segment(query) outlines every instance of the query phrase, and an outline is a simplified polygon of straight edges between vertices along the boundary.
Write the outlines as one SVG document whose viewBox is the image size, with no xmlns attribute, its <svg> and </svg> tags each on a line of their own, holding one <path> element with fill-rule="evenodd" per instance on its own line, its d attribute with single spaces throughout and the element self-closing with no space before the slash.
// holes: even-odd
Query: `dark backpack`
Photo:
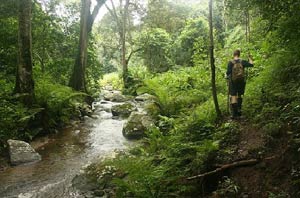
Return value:
<svg viewBox="0 0 300 198">
<path fill-rule="evenodd" d="M 232 63 L 233 63 L 232 70 L 232 81 L 235 82 L 239 82 L 244 81 L 244 76 L 245 78 L 244 71 L 244 66 L 243 68 L 242 61 L 240 60 L 233 60 Z"/>
</svg>

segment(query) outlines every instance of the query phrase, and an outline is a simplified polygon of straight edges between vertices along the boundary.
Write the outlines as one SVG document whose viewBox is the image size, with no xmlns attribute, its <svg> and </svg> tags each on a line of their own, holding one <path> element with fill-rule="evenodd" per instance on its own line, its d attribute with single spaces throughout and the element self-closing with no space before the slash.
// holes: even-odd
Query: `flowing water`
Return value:
<svg viewBox="0 0 300 198">
<path fill-rule="evenodd" d="M 80 197 L 77 191 L 72 188 L 71 182 L 75 175 L 80 173 L 83 167 L 100 158 L 110 155 L 116 150 L 123 150 L 131 144 L 122 135 L 123 120 L 114 119 L 109 111 L 112 105 L 117 103 L 106 102 L 103 104 L 99 102 L 94 105 L 95 107 L 93 118 L 86 117 L 84 122 L 80 123 L 76 126 L 67 128 L 56 134 L 52 135 L 35 143 L 40 145 L 43 140 L 47 143 L 36 150 L 42 155 L 42 161 L 36 163 L 13 167 L 11 167 L 0 173 L 0 197 L 11 197 L 30 198 L 34 197 L 49 198 L 55 197 L 60 198 L 67 197 Z"/>
</svg>

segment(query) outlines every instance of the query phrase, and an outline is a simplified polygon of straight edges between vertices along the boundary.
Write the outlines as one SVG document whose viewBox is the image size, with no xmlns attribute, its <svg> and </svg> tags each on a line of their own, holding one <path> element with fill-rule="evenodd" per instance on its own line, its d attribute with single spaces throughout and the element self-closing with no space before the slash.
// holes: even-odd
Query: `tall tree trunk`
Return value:
<svg viewBox="0 0 300 198">
<path fill-rule="evenodd" d="M 209 49 L 210 53 L 211 74 L 211 79 L 212 91 L 213 99 L 218 119 L 219 118 L 221 117 L 221 110 L 220 112 L 217 96 L 216 86 L 215 73 L 215 67 L 214 50 L 214 45 L 213 30 L 212 13 L 212 4 L 213 4 L 212 0 L 210 0 L 209 5 L 209 26 L 210 32 L 209 30 L 210 38 L 210 45 Z"/>
<path fill-rule="evenodd" d="M 124 10 L 122 26 L 122 40 L 121 38 L 122 46 L 122 60 L 123 73 L 123 77 L 124 87 L 127 88 L 128 88 L 128 63 L 126 57 L 126 28 L 128 13 L 129 4 L 129 0 L 126 0 L 125 7 L 124 5 Z"/>
<path fill-rule="evenodd" d="M 245 11 L 245 33 L 246 41 L 247 43 L 249 39 L 248 26 L 248 18 L 249 20 L 248 15 L 248 11 Z"/>
<path fill-rule="evenodd" d="M 120 60 L 121 58 L 122 72 L 122 76 L 125 89 L 126 88 L 128 88 L 128 59 L 126 59 L 126 51 L 127 53 L 126 44 L 127 22 L 128 18 L 128 14 L 129 10 L 130 0 L 125 0 L 124 9 L 123 6 L 123 0 L 120 0 L 120 16 L 118 16 L 117 10 L 113 1 L 114 0 L 110 0 L 112 7 L 112 9 L 106 5 L 107 10 L 110 12 L 111 16 L 115 18 L 117 24 L 121 48 L 121 55 Z"/>
<path fill-rule="evenodd" d="M 19 61 L 17 69 L 15 92 L 17 94 L 22 94 L 21 98 L 23 103 L 28 106 L 31 106 L 34 101 L 34 84 L 32 70 L 32 47 L 31 24 L 31 18 L 32 0 L 19 0 L 19 36 L 18 40 L 19 50 L 19 58 L 18 56 Z"/>
<path fill-rule="evenodd" d="M 227 11 L 226 4 L 226 0 L 224 0 L 222 1 L 223 7 L 223 11 L 222 15 L 223 19 L 223 23 L 225 31 L 226 33 L 228 29 L 228 25 L 226 15 L 226 9 Z"/>
<path fill-rule="evenodd" d="M 76 57 L 74 66 L 72 74 L 69 82 L 69 86 L 73 88 L 75 90 L 80 91 L 87 92 L 85 80 L 86 67 L 87 59 L 87 52 L 89 35 L 92 29 L 92 26 L 97 15 L 99 11 L 99 10 L 105 2 L 107 0 L 97 0 L 97 4 L 94 9 L 92 13 L 90 13 L 91 4 L 91 0 L 81 0 L 82 4 L 81 12 L 80 25 L 80 35 L 78 49 L 78 53 Z"/>
<path fill-rule="evenodd" d="M 251 34 L 250 25 L 250 17 L 249 10 L 246 11 L 247 22 L 247 26 L 248 40 L 249 44 L 251 40 L 251 36 L 250 32 Z"/>
<path fill-rule="evenodd" d="M 90 13 L 91 0 L 82 0 L 81 16 L 80 21 L 80 35 L 77 55 L 76 58 L 72 75 L 70 79 L 69 86 L 78 91 L 82 91 L 86 92 L 85 79 L 85 71 L 87 59 L 87 55 L 88 37 L 88 21 Z"/>
</svg>

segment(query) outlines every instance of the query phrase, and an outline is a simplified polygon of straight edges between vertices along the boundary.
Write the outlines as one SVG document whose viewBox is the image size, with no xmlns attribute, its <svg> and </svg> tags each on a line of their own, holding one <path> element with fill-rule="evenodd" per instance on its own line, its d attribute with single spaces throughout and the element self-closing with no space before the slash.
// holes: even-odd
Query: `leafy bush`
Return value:
<svg viewBox="0 0 300 198">
<path fill-rule="evenodd" d="M 128 85 L 126 89 L 123 90 L 123 93 L 127 95 L 137 95 L 137 90 L 144 85 L 143 84 L 144 79 L 150 78 L 154 75 L 148 71 L 146 67 L 142 66 L 132 66 L 134 67 L 129 67 L 129 72 L 127 85 Z"/>
<path fill-rule="evenodd" d="M 83 98 L 87 95 L 84 93 L 74 91 L 69 87 L 53 83 L 44 79 L 37 82 L 36 89 L 36 101 L 39 106 L 45 109 L 45 114 L 42 119 L 47 119 L 43 121 L 47 123 L 45 127 L 54 127 L 59 125 L 62 123 L 67 123 L 75 112 L 76 108 L 79 104 L 83 102 Z"/>
<path fill-rule="evenodd" d="M 268 136 L 273 137 L 275 138 L 280 136 L 280 130 L 282 125 L 283 124 L 279 122 L 273 123 L 275 122 L 271 122 L 267 124 L 263 127 L 263 130 Z"/>
<path fill-rule="evenodd" d="M 171 71 L 167 72 L 162 75 L 156 76 L 150 79 L 146 79 L 144 82 L 144 86 L 138 89 L 137 93 L 142 93 L 146 92 L 157 96 L 161 104 L 163 110 L 163 114 L 168 116 L 172 115 L 174 116 L 179 114 L 182 109 L 197 105 L 202 103 L 209 99 L 211 95 L 210 91 L 210 82 L 209 71 L 204 68 L 203 66 L 199 67 L 187 68 L 182 68 L 175 71 Z M 223 83 L 220 79 L 218 82 L 218 89 L 220 93 L 225 92 L 225 82 Z"/>
<path fill-rule="evenodd" d="M 25 107 L 20 103 L 12 97 L 9 97 L 5 98 L 1 98 L 0 115 L 0 152 L 3 147 L 6 141 L 7 140 L 13 138 L 27 138 L 32 136 L 29 131 L 24 130 L 27 128 L 28 124 L 29 121 L 32 120 L 37 112 L 35 109 L 30 110 Z"/>
<path fill-rule="evenodd" d="M 48 131 L 60 125 L 69 121 L 75 111 L 76 103 L 81 102 L 85 94 L 72 91 L 72 89 L 68 87 L 53 83 L 46 77 L 37 80 L 36 83 L 35 89 L 36 102 L 32 108 L 25 107 L 16 97 L 12 95 L 14 84 L 10 79 L 1 75 L 0 98 L 0 152 L 8 139 L 21 139 L 30 140 L 43 131 Z"/>
<path fill-rule="evenodd" d="M 269 121 L 286 123 L 291 121 L 298 117 L 297 115 L 299 111 L 297 107 L 299 103 L 300 94 L 298 90 L 300 85 L 298 80 L 299 78 L 300 68 L 298 64 L 299 61 L 292 56 L 287 53 L 283 53 L 282 55 L 277 54 L 275 57 L 269 59 L 269 63 L 259 77 L 255 78 L 248 86 L 247 91 L 247 96 L 245 99 L 245 110 L 249 117 L 253 118 L 254 121 L 257 121 L 263 125 L 271 122 Z"/>
<path fill-rule="evenodd" d="M 34 108 L 30 110 L 25 107 L 11 94 L 13 89 L 14 85 L 12 80 L 1 73 L 0 76 L 0 151 L 4 147 L 6 140 L 13 138 L 26 138 L 26 136 L 30 134 L 25 130 L 28 124 L 29 120 L 31 120 L 40 109 Z"/>
</svg>

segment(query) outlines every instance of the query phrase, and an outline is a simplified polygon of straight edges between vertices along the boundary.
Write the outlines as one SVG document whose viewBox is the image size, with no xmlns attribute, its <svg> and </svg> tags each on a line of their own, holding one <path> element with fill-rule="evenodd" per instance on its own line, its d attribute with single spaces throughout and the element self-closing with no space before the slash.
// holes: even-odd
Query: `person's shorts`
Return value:
<svg viewBox="0 0 300 198">
<path fill-rule="evenodd" d="M 241 82 L 236 83 L 230 82 L 229 85 L 229 92 L 231 96 L 239 96 L 244 95 L 246 83 L 243 81 Z"/>
</svg>

